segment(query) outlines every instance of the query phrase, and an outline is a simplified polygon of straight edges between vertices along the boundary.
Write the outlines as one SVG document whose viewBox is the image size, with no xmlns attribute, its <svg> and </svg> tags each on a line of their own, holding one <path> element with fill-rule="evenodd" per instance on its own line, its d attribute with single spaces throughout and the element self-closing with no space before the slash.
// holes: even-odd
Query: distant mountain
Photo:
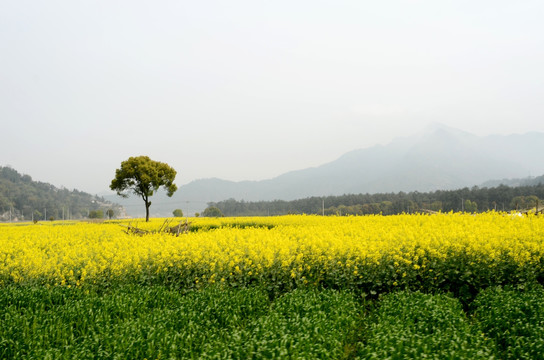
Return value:
<svg viewBox="0 0 544 360">
<path fill-rule="evenodd" d="M 58 188 L 50 184 L 33 180 L 29 175 L 22 175 L 12 168 L 0 166 L 0 221 L 34 220 L 67 219 L 76 219 L 85 218 L 94 211 L 100 211 L 104 212 L 111 208 L 117 216 L 124 215 L 124 210 L 117 204 L 109 202 L 100 197 L 76 190 L 70 190 L 63 188 Z"/>
<path fill-rule="evenodd" d="M 521 135 L 501 136 L 497 135 L 481 137 L 443 126 L 435 126 L 420 135 L 397 139 L 384 146 L 380 145 L 347 153 L 336 160 L 318 167 L 290 172 L 269 180 L 233 182 L 217 179 L 196 180 L 180 188 L 179 192 L 186 198 L 194 198 L 219 200 L 231 198 L 251 201 L 280 199 L 289 200 L 313 196 L 339 195 L 347 193 L 368 193 L 408 191 L 428 191 L 453 189 L 480 184 L 491 179 L 510 178 L 544 173 L 544 163 L 541 159 L 544 148 L 544 133 L 529 133 Z"/>
<path fill-rule="evenodd" d="M 205 208 L 207 202 L 216 202 L 230 198 L 248 201 L 273 200 L 292 200 L 315 196 L 369 193 L 376 193 L 447 190 L 478 186 L 491 179 L 519 178 L 537 174 L 544 174 L 544 162 L 541 158 L 544 151 L 544 134 L 535 132 L 505 136 L 495 135 L 482 137 L 444 126 L 435 124 L 418 135 L 395 139 L 391 143 L 348 152 L 336 160 L 317 167 L 289 172 L 268 180 L 235 182 L 216 178 L 196 180 L 183 186 L 170 198 L 160 194 L 154 197 L 151 211 L 158 215 L 171 215 L 173 209 L 179 208 L 192 214 Z M 143 201 L 133 198 L 131 204 L 119 199 L 120 203 L 126 206 L 129 214 L 136 212 L 143 214 Z M 111 200 L 116 198 L 106 197 Z"/>
<path fill-rule="evenodd" d="M 533 177 L 519 178 L 509 179 L 493 180 L 487 181 L 481 184 L 480 187 L 489 187 L 487 188 L 496 187 L 502 185 L 513 187 L 528 186 L 533 186 L 537 185 L 544 184 L 544 175 L 540 175 L 542 176 Z"/>
</svg>

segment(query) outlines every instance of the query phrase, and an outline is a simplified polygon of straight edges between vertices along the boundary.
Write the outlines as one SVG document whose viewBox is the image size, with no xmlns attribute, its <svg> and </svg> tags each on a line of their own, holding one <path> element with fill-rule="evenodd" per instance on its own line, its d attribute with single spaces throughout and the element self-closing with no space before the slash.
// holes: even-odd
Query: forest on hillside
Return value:
<svg viewBox="0 0 544 360">
<path fill-rule="evenodd" d="M 493 187 L 467 187 L 456 190 L 425 192 L 409 192 L 366 194 L 348 194 L 340 196 L 311 197 L 290 201 L 277 200 L 273 201 L 244 202 L 233 199 L 208 203 L 209 207 L 216 207 L 226 216 L 260 216 L 292 214 L 356 215 L 379 214 L 388 215 L 404 213 L 427 212 L 439 211 L 446 212 L 452 211 L 481 212 L 490 210 L 505 211 L 517 210 L 521 211 L 543 205 L 541 200 L 544 199 L 544 182 L 541 176 L 535 185 L 511 186 L 501 185 Z"/>
<path fill-rule="evenodd" d="M 0 221 L 35 220 L 50 220 L 77 219 L 93 217 L 104 217 L 108 210 L 112 210 L 113 214 L 120 215 L 122 210 L 118 205 L 107 201 L 100 197 L 76 190 L 69 190 L 65 188 L 57 188 L 51 184 L 35 181 L 28 175 L 24 175 L 9 167 L 0 167 Z"/>
</svg>

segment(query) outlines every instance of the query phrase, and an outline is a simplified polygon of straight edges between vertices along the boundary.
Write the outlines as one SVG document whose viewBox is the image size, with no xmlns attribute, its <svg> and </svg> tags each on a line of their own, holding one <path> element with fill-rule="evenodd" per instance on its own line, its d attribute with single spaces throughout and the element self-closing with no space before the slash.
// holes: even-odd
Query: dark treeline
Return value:
<svg viewBox="0 0 544 360">
<path fill-rule="evenodd" d="M 387 215 L 428 211 L 440 211 L 445 212 L 454 211 L 479 212 L 491 210 L 504 211 L 519 210 L 533 208 L 538 204 L 542 205 L 540 199 L 544 199 L 544 184 L 540 183 L 536 185 L 532 185 L 513 187 L 502 185 L 496 187 L 486 188 L 475 187 L 422 193 L 417 191 L 406 193 L 351 194 L 339 196 L 313 197 L 290 201 L 281 201 L 283 200 L 251 202 L 239 201 L 232 199 L 207 204 L 219 208 L 225 216 L 260 216 L 292 214 L 356 215 L 381 214 Z"/>
<path fill-rule="evenodd" d="M 103 213 L 114 206 L 102 198 L 76 190 L 60 189 L 48 183 L 33 181 L 29 175 L 22 175 L 10 167 L 0 167 L 0 221 L 17 220 L 50 220 L 86 218 L 95 213 Z"/>
</svg>

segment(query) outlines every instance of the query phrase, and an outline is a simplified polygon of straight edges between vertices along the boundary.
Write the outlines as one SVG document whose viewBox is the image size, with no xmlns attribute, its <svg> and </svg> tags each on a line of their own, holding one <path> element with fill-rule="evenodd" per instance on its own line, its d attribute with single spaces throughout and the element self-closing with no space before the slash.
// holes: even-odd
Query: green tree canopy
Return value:
<svg viewBox="0 0 544 360">
<path fill-rule="evenodd" d="M 89 218 L 94 219 L 103 219 L 104 217 L 104 212 L 101 210 L 93 210 L 89 212 Z"/>
<path fill-rule="evenodd" d="M 464 204 L 464 208 L 466 212 L 474 213 L 477 212 L 478 208 L 477 207 L 477 203 L 468 199 L 466 199 Z"/>
<path fill-rule="evenodd" d="M 145 204 L 146 212 L 146 221 L 149 221 L 149 208 L 151 204 L 150 197 L 161 187 L 165 188 L 170 198 L 177 189 L 177 186 L 173 183 L 177 172 L 171 167 L 168 164 L 152 160 L 146 156 L 139 156 L 137 157 L 131 157 L 127 160 L 122 162 L 120 168 L 116 170 L 115 177 L 111 182 L 110 189 L 116 191 L 119 196 L 128 197 L 130 192 L 142 198 Z"/>
<path fill-rule="evenodd" d="M 202 213 L 202 216 L 207 217 L 223 217 L 223 214 L 220 209 L 214 206 L 209 206 L 209 207 L 205 209 Z"/>
<path fill-rule="evenodd" d="M 173 212 L 174 217 L 183 217 L 183 211 L 180 209 L 175 209 Z"/>
</svg>

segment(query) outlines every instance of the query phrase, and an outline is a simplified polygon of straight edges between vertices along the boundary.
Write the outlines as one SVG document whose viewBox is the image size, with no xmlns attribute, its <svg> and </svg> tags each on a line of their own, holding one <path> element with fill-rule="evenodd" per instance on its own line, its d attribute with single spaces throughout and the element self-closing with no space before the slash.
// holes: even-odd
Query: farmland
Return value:
<svg viewBox="0 0 544 360">
<path fill-rule="evenodd" d="M 190 232 L 179 236 L 156 232 L 141 236 L 125 233 L 127 221 L 109 221 L 101 223 L 63 222 L 0 224 L 0 317 L 0 358 L 326 358 L 406 358 L 427 356 L 433 358 L 534 358 L 544 350 L 544 313 L 542 283 L 544 279 L 544 216 L 516 216 L 505 213 L 490 212 L 476 215 L 461 213 L 420 215 L 330 217 L 310 216 L 192 219 Z M 149 221 L 130 224 L 152 231 L 161 227 L 165 219 Z"/>
</svg>

